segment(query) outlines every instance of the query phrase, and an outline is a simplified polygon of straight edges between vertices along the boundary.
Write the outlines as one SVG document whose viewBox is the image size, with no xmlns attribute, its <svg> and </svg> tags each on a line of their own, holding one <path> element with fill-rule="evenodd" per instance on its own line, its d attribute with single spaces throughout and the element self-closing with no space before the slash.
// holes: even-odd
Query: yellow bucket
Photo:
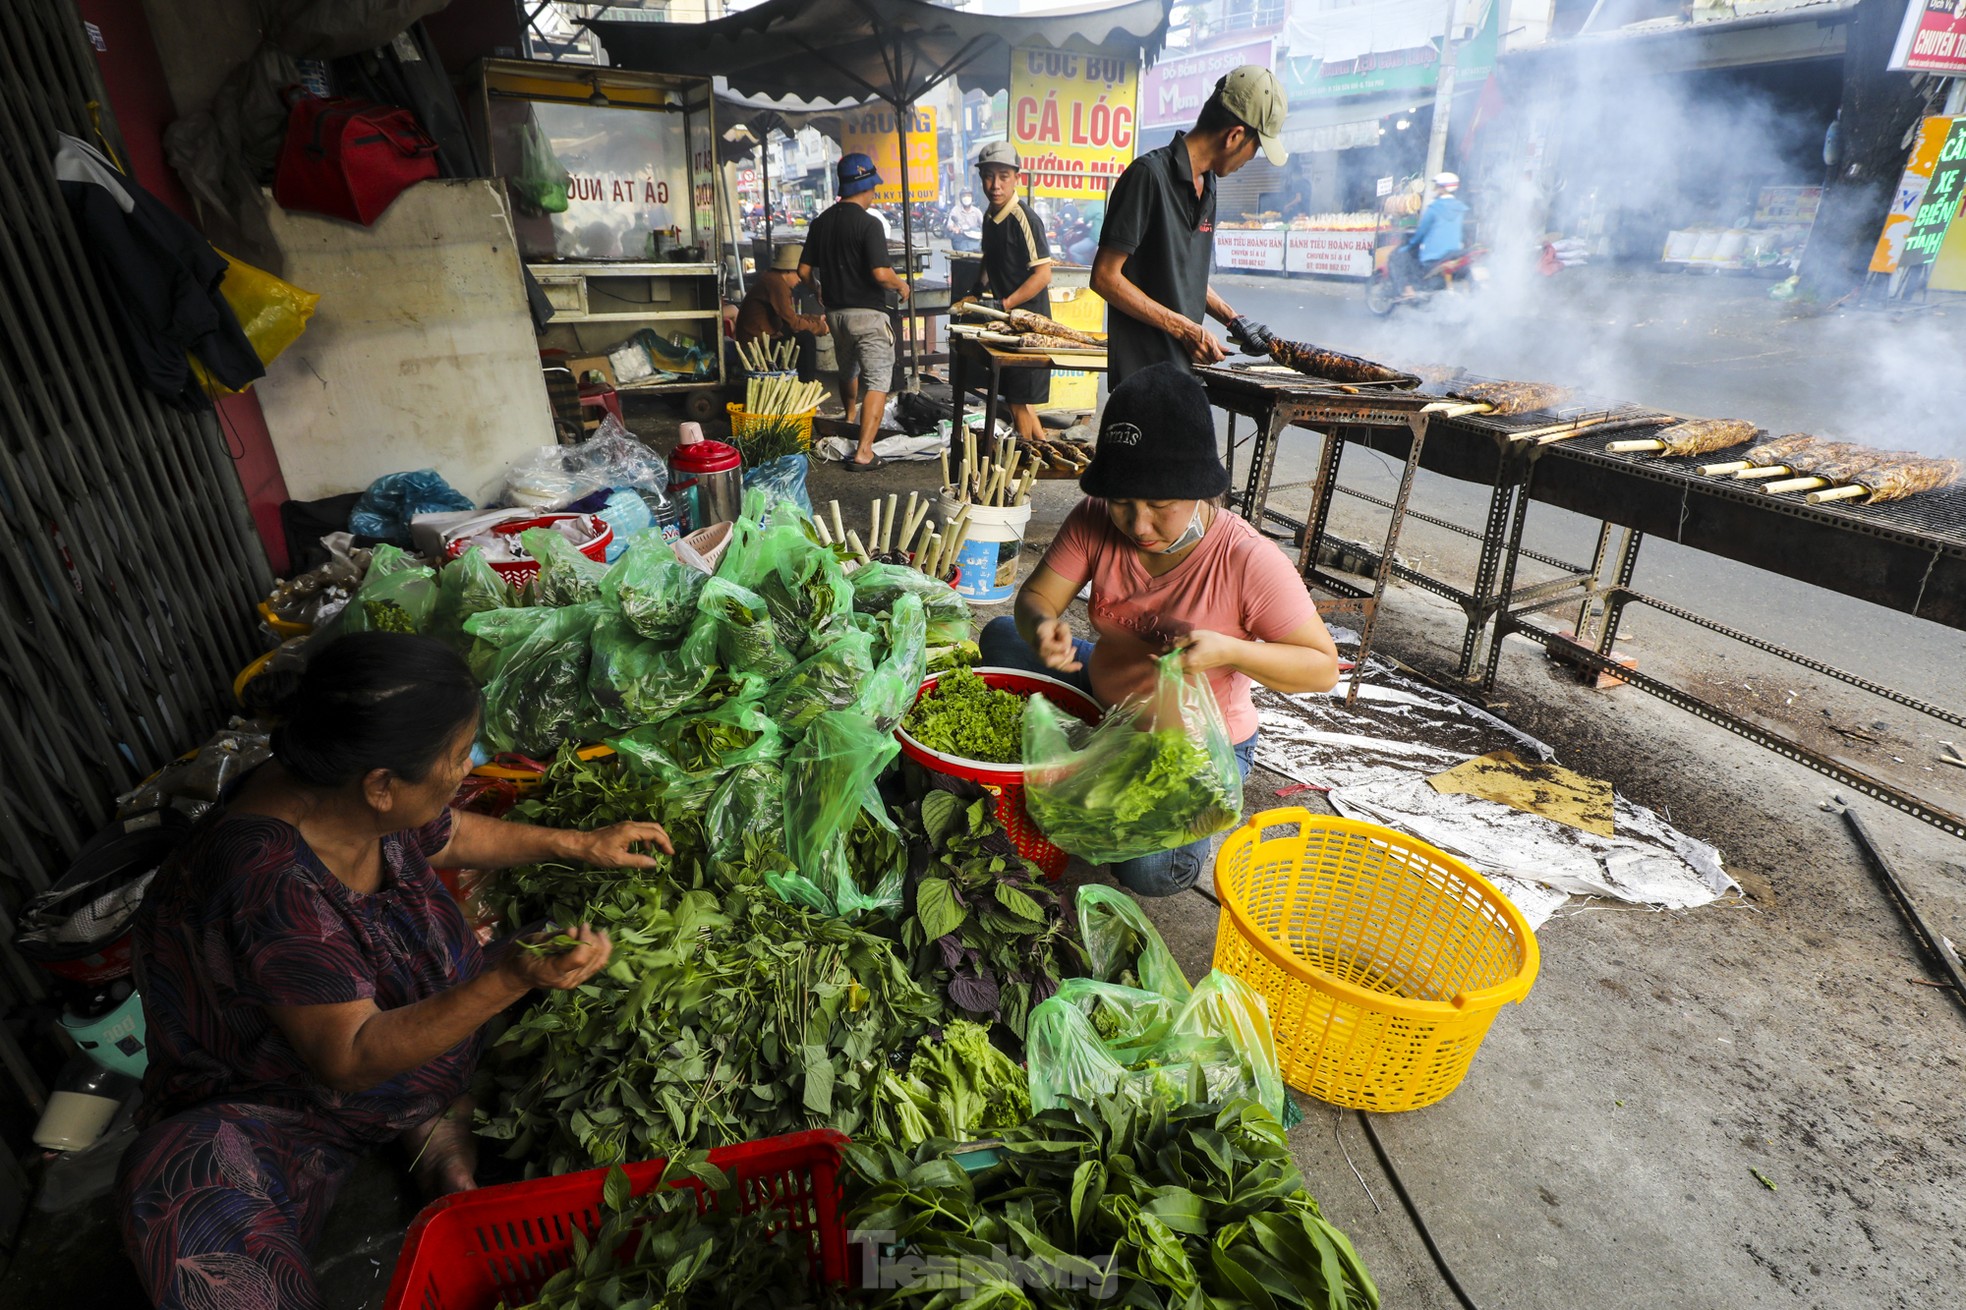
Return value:
<svg viewBox="0 0 1966 1310">
<path fill-rule="evenodd" d="M 798 427 L 801 450 L 810 451 L 816 409 L 790 415 L 750 414 L 743 403 L 727 403 L 726 409 L 733 437 L 738 440 L 747 437 L 754 427 L 787 420 Z"/>
<path fill-rule="evenodd" d="M 1379 826 L 1290 807 L 1257 813 L 1227 836 L 1216 858 L 1216 888 L 1222 901 L 1213 965 L 1247 982 L 1266 999 L 1286 1083 L 1334 1105 L 1374 1111 L 1407 1111 L 1440 1101 L 1460 1083 L 1500 1006 L 1526 998 L 1539 969 L 1539 952 L 1532 930 L 1514 905 L 1468 865 L 1424 843 Z"/>
</svg>

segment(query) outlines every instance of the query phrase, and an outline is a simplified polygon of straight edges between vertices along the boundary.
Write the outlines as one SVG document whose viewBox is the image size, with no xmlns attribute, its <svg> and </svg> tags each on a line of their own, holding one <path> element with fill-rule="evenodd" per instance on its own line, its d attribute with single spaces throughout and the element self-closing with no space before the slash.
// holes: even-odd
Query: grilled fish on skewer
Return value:
<svg viewBox="0 0 1966 1310">
<path fill-rule="evenodd" d="M 1897 453 L 1881 453 L 1869 466 L 1846 480 L 1851 484 L 1809 493 L 1808 499 L 1814 503 L 1847 499 L 1862 499 L 1869 503 L 1887 502 L 1945 488 L 1959 480 L 1963 468 L 1958 460 Z"/>
<path fill-rule="evenodd" d="M 1065 339 L 1083 344 L 1103 347 L 1106 343 L 1104 336 L 1072 328 L 1049 318 L 1020 308 L 1009 311 L 1009 323 L 1021 333 L 1030 333 Z"/>
<path fill-rule="evenodd" d="M 1729 448 L 1752 439 L 1759 430 L 1753 422 L 1740 420 L 1686 420 L 1663 429 L 1654 438 L 1610 443 L 1607 449 L 1614 452 L 1634 452 L 1651 451 L 1672 456 L 1694 456 Z"/>
<path fill-rule="evenodd" d="M 1406 376 L 1398 371 L 1371 361 L 1306 344 L 1277 338 L 1271 342 L 1270 355 L 1279 363 L 1308 375 L 1336 382 L 1354 383 L 1395 382 L 1404 380 Z"/>
<path fill-rule="evenodd" d="M 1504 381 L 1474 383 L 1449 389 L 1449 394 L 1457 399 L 1489 405 L 1493 414 L 1504 416 L 1518 415 L 1545 409 L 1568 400 L 1572 389 L 1552 384 Z"/>
</svg>

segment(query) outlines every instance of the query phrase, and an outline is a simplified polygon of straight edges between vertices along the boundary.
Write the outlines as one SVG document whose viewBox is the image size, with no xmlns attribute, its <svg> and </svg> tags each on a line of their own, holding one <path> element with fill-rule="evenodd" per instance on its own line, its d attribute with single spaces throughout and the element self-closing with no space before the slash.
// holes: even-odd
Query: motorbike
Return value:
<svg viewBox="0 0 1966 1310">
<path fill-rule="evenodd" d="M 1421 308 L 1443 295 L 1465 296 L 1473 294 L 1489 273 L 1483 263 L 1488 253 L 1487 247 L 1473 246 L 1424 270 L 1411 296 L 1404 295 L 1391 270 L 1391 254 L 1394 247 L 1388 247 L 1375 254 L 1375 270 L 1365 285 L 1365 297 L 1368 310 L 1378 316 L 1388 316 L 1401 306 Z"/>
</svg>

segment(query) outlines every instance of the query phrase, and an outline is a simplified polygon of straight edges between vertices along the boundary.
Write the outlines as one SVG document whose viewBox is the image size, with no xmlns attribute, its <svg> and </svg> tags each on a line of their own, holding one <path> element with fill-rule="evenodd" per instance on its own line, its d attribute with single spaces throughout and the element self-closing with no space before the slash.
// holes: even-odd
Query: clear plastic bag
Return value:
<svg viewBox="0 0 1966 1310">
<path fill-rule="evenodd" d="M 778 762 L 758 760 L 734 768 L 719 783 L 704 809 L 704 828 L 711 856 L 718 861 L 736 861 L 743 855 L 746 836 L 776 846 L 783 846 L 783 798 L 784 776 Z"/>
<path fill-rule="evenodd" d="M 512 504 L 553 509 L 607 488 L 632 489 L 659 494 L 667 491 L 668 467 L 655 451 L 632 435 L 612 414 L 605 415 L 590 438 L 571 446 L 542 446 L 508 470 L 503 494 Z"/>
<path fill-rule="evenodd" d="M 549 528 L 530 528 L 518 534 L 521 546 L 539 565 L 539 571 L 527 587 L 527 599 L 535 606 L 562 607 L 590 602 L 600 598 L 602 582 L 609 569 L 604 563 L 587 558 L 563 533 Z"/>
<path fill-rule="evenodd" d="M 817 715 L 785 760 L 784 816 L 788 854 L 801 879 L 820 895 L 828 912 L 849 915 L 878 906 L 897 907 L 901 902 L 901 879 L 894 876 L 891 889 L 882 883 L 870 893 L 861 889 L 852 875 L 846 835 L 864 806 L 868 787 L 900 750 L 890 728 L 884 729 L 864 714 L 837 710 Z"/>
<path fill-rule="evenodd" d="M 601 585 L 602 594 L 640 634 L 658 641 L 674 641 L 688 631 L 697 616 L 699 600 L 708 575 L 684 563 L 667 543 L 652 534 L 635 540 L 609 570 Z"/>
<path fill-rule="evenodd" d="M 426 631 L 438 597 L 437 572 L 406 552 L 384 544 L 374 549 L 368 574 L 337 620 L 336 635 L 367 631 L 388 631 L 416 634 Z"/>
<path fill-rule="evenodd" d="M 1040 695 L 1029 697 L 1022 726 L 1027 809 L 1041 831 L 1058 846 L 1093 863 L 1113 863 L 1181 846 L 1233 826 L 1241 812 L 1241 773 L 1224 720 L 1204 674 L 1183 674 L 1178 650 L 1158 660 L 1155 687 L 1109 711 L 1080 747 L 1073 744 L 1084 725 Z"/>
<path fill-rule="evenodd" d="M 372 482 L 352 507 L 349 518 L 349 529 L 356 534 L 405 547 L 411 543 L 410 522 L 419 514 L 476 509 L 474 502 L 450 486 L 434 469 L 386 474 Z"/>
<path fill-rule="evenodd" d="M 847 631 L 851 624 L 853 592 L 835 557 L 794 526 L 769 528 L 757 541 L 755 581 L 748 584 L 768 605 L 779 639 L 802 656 L 819 650 Z"/>
<path fill-rule="evenodd" d="M 1193 994 L 1190 984 L 1158 932 L 1139 905 L 1125 892 L 1102 885 L 1081 886 L 1076 895 L 1077 913 L 1091 979 L 1156 993 L 1183 1003 Z"/>
<path fill-rule="evenodd" d="M 1170 1105 L 1248 1097 L 1261 1103 L 1287 1127 L 1302 1116 L 1284 1088 L 1264 999 L 1238 979 L 1219 970 L 1211 972 L 1180 1006 L 1160 994 L 1082 980 L 1063 983 L 1058 994 L 1034 1008 L 1027 1032 L 1027 1060 L 1033 1112 L 1061 1107 L 1066 1101 L 1118 1094 L 1147 1107 L 1158 1101 Z"/>
<path fill-rule="evenodd" d="M 488 611 L 466 618 L 463 627 L 468 639 L 466 658 L 474 675 L 482 685 L 491 681 L 509 650 L 525 640 L 552 617 L 553 610 L 524 607 Z"/>
</svg>

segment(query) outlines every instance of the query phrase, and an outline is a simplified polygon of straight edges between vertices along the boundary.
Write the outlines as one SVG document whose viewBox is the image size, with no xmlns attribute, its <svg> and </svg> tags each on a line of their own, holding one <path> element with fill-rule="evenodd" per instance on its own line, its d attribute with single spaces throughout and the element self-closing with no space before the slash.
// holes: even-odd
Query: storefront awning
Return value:
<svg viewBox="0 0 1966 1310">
<path fill-rule="evenodd" d="M 736 92 L 753 98 L 814 97 L 835 101 L 879 99 L 898 107 L 910 105 L 943 81 L 960 74 L 964 86 L 990 92 L 1007 89 L 1013 47 L 1046 46 L 1089 53 L 1136 54 L 1149 61 L 1160 49 L 1166 34 L 1166 7 L 1158 0 L 1136 0 L 1032 17 L 1004 17 L 944 8 L 923 0 L 766 0 L 762 4 L 707 23 L 683 24 L 609 19 L 606 12 L 586 23 L 601 39 L 615 65 L 644 71 L 723 76 Z"/>
</svg>

